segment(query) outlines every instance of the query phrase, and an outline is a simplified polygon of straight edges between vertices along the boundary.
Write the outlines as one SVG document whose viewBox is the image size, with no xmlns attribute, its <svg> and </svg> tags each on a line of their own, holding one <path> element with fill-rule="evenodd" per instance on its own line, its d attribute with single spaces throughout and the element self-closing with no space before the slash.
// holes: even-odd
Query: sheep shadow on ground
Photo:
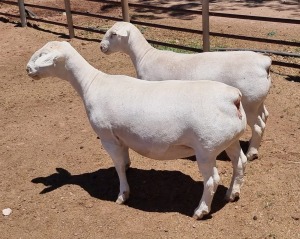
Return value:
<svg viewBox="0 0 300 239">
<path fill-rule="evenodd" d="M 178 212 L 185 215 L 192 216 L 194 209 L 198 206 L 203 190 L 203 182 L 195 181 L 189 176 L 181 172 L 177 171 L 143 170 L 145 169 L 130 168 L 127 172 L 128 182 L 131 188 L 131 194 L 130 198 L 126 204 L 130 207 L 149 212 Z M 33 183 L 41 183 L 48 186 L 39 193 L 44 194 L 66 185 L 77 185 L 87 191 L 91 196 L 102 200 L 111 201 L 115 201 L 118 195 L 119 183 L 118 177 L 114 167 L 104 169 L 100 169 L 94 172 L 74 175 L 62 168 L 57 168 L 54 174 L 44 177 L 39 177 L 32 180 Z M 220 184 L 214 196 L 211 211 L 212 214 L 220 210 L 226 205 L 225 196 L 227 188 Z M 208 215 L 205 219 L 208 219 L 212 216 Z"/>
<path fill-rule="evenodd" d="M 288 81 L 300 83 L 300 76 L 292 76 L 290 75 L 285 78 L 287 81 Z"/>
</svg>

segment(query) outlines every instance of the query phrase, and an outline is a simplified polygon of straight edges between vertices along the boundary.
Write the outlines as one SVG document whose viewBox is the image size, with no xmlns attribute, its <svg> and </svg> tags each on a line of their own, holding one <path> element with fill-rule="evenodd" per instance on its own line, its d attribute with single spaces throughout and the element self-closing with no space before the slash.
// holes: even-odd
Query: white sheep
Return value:
<svg viewBox="0 0 300 239">
<path fill-rule="evenodd" d="M 216 165 L 216 157 L 222 150 L 226 150 L 233 163 L 233 174 L 231 184 L 227 192 L 226 196 L 229 201 L 233 201 L 239 196 L 244 174 L 244 170 L 247 159 L 240 148 L 239 139 L 246 127 L 246 117 L 241 102 L 241 92 L 237 89 L 219 82 L 207 81 L 172 81 L 156 82 L 142 81 L 131 77 L 120 75 L 108 75 L 94 68 L 67 42 L 49 42 L 49 43 L 34 53 L 27 65 L 28 75 L 34 78 L 57 77 L 69 81 L 82 98 L 91 126 L 99 137 L 103 146 L 112 158 L 120 181 L 120 192 L 116 203 L 123 204 L 129 197 L 129 187 L 126 176 L 126 170 L 129 166 L 130 162 L 128 150 L 130 148 L 144 156 L 155 159 L 166 160 L 186 157 L 196 154 L 197 162 L 204 181 L 204 191 L 199 206 L 195 209 L 194 216 L 198 220 L 210 211 L 211 202 L 219 181 L 219 177 Z"/>
<path fill-rule="evenodd" d="M 156 49 L 149 44 L 141 33 L 135 26 L 130 23 L 124 22 L 116 22 L 105 34 L 100 45 L 102 52 L 108 54 L 120 51 L 129 55 L 133 63 L 137 73 L 137 78 L 150 81 L 177 80 L 206 80 L 219 81 L 237 88 L 242 92 L 242 102 L 247 118 L 247 122 L 252 131 L 252 135 L 247 155 L 248 160 L 252 160 L 258 158 L 258 151 L 264 131 L 267 118 L 269 114 L 264 104 L 264 101 L 268 93 L 271 83 L 269 72 L 271 61 L 269 57 L 256 53 L 248 51 L 224 52 L 213 52 L 193 54 L 184 54 L 160 50 Z"/>
</svg>

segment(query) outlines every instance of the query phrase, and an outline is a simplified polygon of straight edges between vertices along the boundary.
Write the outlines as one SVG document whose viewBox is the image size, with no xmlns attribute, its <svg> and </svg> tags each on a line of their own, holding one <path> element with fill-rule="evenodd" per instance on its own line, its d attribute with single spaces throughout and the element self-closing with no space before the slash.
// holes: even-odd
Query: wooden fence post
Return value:
<svg viewBox="0 0 300 239">
<path fill-rule="evenodd" d="M 123 21 L 128 22 L 130 22 L 129 13 L 128 0 L 121 0 L 122 10 Z"/>
<path fill-rule="evenodd" d="M 64 0 L 65 5 L 65 9 L 67 20 L 68 28 L 69 32 L 69 36 L 70 38 L 74 38 L 75 36 L 73 24 L 72 14 L 71 11 L 70 0 Z"/>
<path fill-rule="evenodd" d="M 20 15 L 21 25 L 22 27 L 26 27 L 27 25 L 26 15 L 25 10 L 24 0 L 18 0 L 18 3 Z"/>
<path fill-rule="evenodd" d="M 210 47 L 209 32 L 209 0 L 202 0 L 202 20 L 203 38 L 203 51 L 206 52 L 210 51 Z"/>
</svg>

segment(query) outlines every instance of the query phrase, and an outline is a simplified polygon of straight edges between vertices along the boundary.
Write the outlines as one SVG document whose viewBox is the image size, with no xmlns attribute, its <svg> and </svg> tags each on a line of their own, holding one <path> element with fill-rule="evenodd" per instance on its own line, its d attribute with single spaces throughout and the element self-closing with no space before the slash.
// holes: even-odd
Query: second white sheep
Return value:
<svg viewBox="0 0 300 239">
<path fill-rule="evenodd" d="M 252 160 L 258 157 L 258 149 L 260 145 L 265 128 L 266 122 L 269 114 L 264 104 L 266 98 L 271 85 L 271 81 L 269 72 L 271 64 L 271 60 L 269 57 L 256 53 L 248 51 L 224 52 L 213 52 L 194 54 L 184 54 L 160 50 L 156 49 L 149 44 L 141 33 L 133 24 L 125 22 L 117 22 L 106 32 L 100 45 L 102 52 L 108 54 L 120 51 L 129 55 L 134 65 L 139 79 L 152 81 L 175 80 L 207 80 L 218 81 L 238 88 L 242 93 L 242 101 L 247 117 L 247 122 L 252 131 L 252 135 L 249 148 L 247 154 L 247 159 Z"/>
</svg>

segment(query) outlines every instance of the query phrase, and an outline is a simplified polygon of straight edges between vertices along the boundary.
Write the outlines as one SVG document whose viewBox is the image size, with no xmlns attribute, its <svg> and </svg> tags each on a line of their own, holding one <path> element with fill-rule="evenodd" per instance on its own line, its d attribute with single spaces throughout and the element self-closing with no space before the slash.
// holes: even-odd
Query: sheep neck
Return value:
<svg viewBox="0 0 300 239">
<path fill-rule="evenodd" d="M 70 82 L 71 84 L 81 97 L 83 99 L 85 94 L 86 95 L 92 83 L 101 72 L 96 69 L 92 66 L 74 49 L 68 51 L 66 61 L 64 66 L 65 68 L 64 72 L 66 72 L 65 76 L 61 77 Z"/>
<path fill-rule="evenodd" d="M 151 51 L 155 50 L 147 41 L 142 34 L 138 29 L 135 29 L 130 32 L 129 40 L 128 38 L 128 44 L 129 48 L 127 53 L 130 57 L 135 67 L 135 69 L 138 69 L 139 66 L 142 62 L 145 56 Z"/>
</svg>

